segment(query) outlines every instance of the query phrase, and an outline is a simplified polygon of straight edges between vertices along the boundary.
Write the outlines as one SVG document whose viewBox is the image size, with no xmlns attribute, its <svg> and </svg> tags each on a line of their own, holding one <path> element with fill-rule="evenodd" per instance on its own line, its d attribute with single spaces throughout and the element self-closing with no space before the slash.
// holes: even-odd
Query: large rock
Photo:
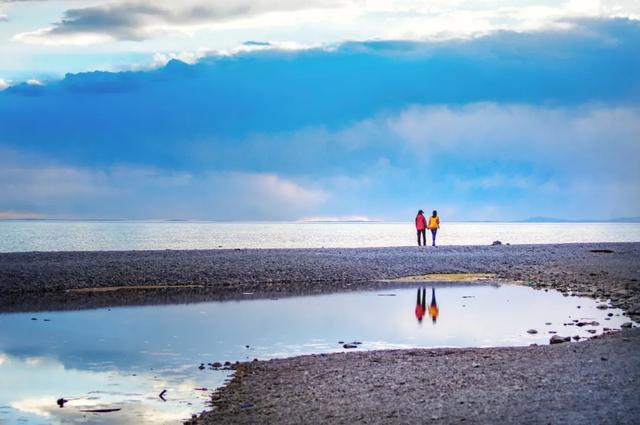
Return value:
<svg viewBox="0 0 640 425">
<path fill-rule="evenodd" d="M 569 337 L 564 337 L 557 335 L 553 335 L 550 339 L 550 344 L 556 344 L 561 343 L 568 342 L 572 339 Z"/>
</svg>

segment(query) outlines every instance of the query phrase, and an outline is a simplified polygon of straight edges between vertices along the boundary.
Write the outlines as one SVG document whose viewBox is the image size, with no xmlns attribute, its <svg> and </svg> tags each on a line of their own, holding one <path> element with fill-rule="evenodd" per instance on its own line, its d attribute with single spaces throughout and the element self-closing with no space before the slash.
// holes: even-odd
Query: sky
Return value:
<svg viewBox="0 0 640 425">
<path fill-rule="evenodd" d="M 437 209 L 444 220 L 516 220 L 539 216 L 580 219 L 605 219 L 640 215 L 640 1 L 446 0 L 427 1 L 303 0 L 151 1 L 71 0 L 0 0 L 0 218 L 61 218 L 233 220 L 411 220 L 418 209 Z"/>
</svg>

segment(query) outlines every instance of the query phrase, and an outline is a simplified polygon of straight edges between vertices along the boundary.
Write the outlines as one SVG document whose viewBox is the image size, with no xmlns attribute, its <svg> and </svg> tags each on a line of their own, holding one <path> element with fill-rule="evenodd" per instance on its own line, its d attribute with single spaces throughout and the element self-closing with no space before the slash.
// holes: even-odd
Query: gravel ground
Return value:
<svg viewBox="0 0 640 425">
<path fill-rule="evenodd" d="M 627 310 L 631 315 L 640 316 L 640 293 L 637 289 L 640 276 L 640 243 L 610 244 L 573 244 L 545 245 L 414 247 L 351 249 L 211 250 L 171 251 L 57 252 L 0 253 L 0 311 L 14 311 L 81 308 L 122 305 L 199 301 L 242 297 L 242 292 L 252 292 L 259 296 L 281 296 L 364 289 L 384 285 L 375 280 L 427 273 L 474 272 L 496 273 L 499 277 L 541 287 L 553 287 L 563 291 L 574 291 L 589 296 L 612 299 L 614 304 Z M 79 288 L 134 287 L 140 285 L 150 286 L 158 289 L 128 289 L 99 293 L 74 293 L 66 290 Z M 614 252 L 591 252 L 595 250 L 609 250 Z M 181 290 L 170 286 L 185 286 Z"/>
<path fill-rule="evenodd" d="M 191 424 L 233 423 L 238 424 L 314 424 L 327 423 L 338 424 L 361 423 L 390 424 L 459 423 L 470 424 L 639 424 L 640 417 L 640 328 L 584 342 L 532 347 L 508 348 L 415 350 L 359 352 L 307 356 L 241 364 L 232 382 L 213 396 L 214 409 L 195 420 Z"/>
</svg>

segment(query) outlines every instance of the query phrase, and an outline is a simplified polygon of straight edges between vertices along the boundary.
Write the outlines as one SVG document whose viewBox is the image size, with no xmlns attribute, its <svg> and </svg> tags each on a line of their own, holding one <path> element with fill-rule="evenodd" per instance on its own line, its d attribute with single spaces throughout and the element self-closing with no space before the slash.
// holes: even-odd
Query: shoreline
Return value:
<svg viewBox="0 0 640 425">
<path fill-rule="evenodd" d="M 640 295 L 637 291 L 640 266 L 640 243 L 593 243 L 580 244 L 414 247 L 290 249 L 118 251 L 100 251 L 0 253 L 0 312 L 57 310 L 246 299 L 245 293 L 252 293 L 253 298 L 283 297 L 393 287 L 393 279 L 430 273 L 492 273 L 499 280 L 505 280 L 539 288 L 551 288 L 597 298 L 610 298 L 615 306 L 623 309 L 636 319 L 640 318 Z"/>
<path fill-rule="evenodd" d="M 386 423 L 454 423 L 634 423 L 640 412 L 640 331 L 636 328 L 584 341 L 532 347 L 359 351 L 240 363 L 231 382 L 212 394 L 213 409 L 189 422 L 195 424 L 224 423 L 344 423 L 363 422 Z M 640 318 L 640 243 L 573 244 L 386 248 L 250 250 L 16 253 L 0 254 L 0 312 L 95 308 L 112 306 L 205 301 L 246 298 L 242 292 L 253 292 L 252 297 L 290 296 L 393 287 L 399 277 L 444 273 L 490 273 L 504 281 L 612 301 L 637 322 Z"/>
</svg>

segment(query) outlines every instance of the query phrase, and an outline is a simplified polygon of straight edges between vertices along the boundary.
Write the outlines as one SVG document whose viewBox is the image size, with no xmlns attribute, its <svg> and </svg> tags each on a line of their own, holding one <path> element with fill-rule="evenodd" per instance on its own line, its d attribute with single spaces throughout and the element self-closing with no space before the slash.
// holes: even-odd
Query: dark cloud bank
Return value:
<svg viewBox="0 0 640 425">
<path fill-rule="evenodd" d="M 581 20 L 571 32 L 501 33 L 469 41 L 430 43 L 384 41 L 346 43 L 335 49 L 292 52 L 271 50 L 226 57 L 209 57 L 192 66 L 175 60 L 158 70 L 143 72 L 98 72 L 67 75 L 63 80 L 40 86 L 21 84 L 0 92 L 0 149 L 88 170 L 120 164 L 194 174 L 234 172 L 273 173 L 307 184 L 309 200 L 329 199 L 335 185 L 347 191 L 374 181 L 380 184 L 351 197 L 352 202 L 374 206 L 373 192 L 399 202 L 406 198 L 414 178 L 447 180 L 446 191 L 466 191 L 466 200 L 492 196 L 498 202 L 515 199 L 513 193 L 544 189 L 549 203 L 558 202 L 569 192 L 557 189 L 558 182 L 585 192 L 575 210 L 594 200 L 590 185 L 597 181 L 603 191 L 602 201 L 625 206 L 616 213 L 625 216 L 640 207 L 640 191 L 632 180 L 640 176 L 626 165 L 638 151 L 636 112 L 640 98 L 640 25 L 636 20 Z M 439 151 L 438 160 L 425 165 L 420 151 Z M 298 197 L 296 188 L 275 180 L 272 186 Z M 330 176 L 348 177 L 338 182 L 326 183 Z M 490 106 L 467 107 L 480 102 Z M 455 128 L 468 125 L 466 133 Z M 446 112 L 436 109 L 446 104 Z"/>
</svg>

